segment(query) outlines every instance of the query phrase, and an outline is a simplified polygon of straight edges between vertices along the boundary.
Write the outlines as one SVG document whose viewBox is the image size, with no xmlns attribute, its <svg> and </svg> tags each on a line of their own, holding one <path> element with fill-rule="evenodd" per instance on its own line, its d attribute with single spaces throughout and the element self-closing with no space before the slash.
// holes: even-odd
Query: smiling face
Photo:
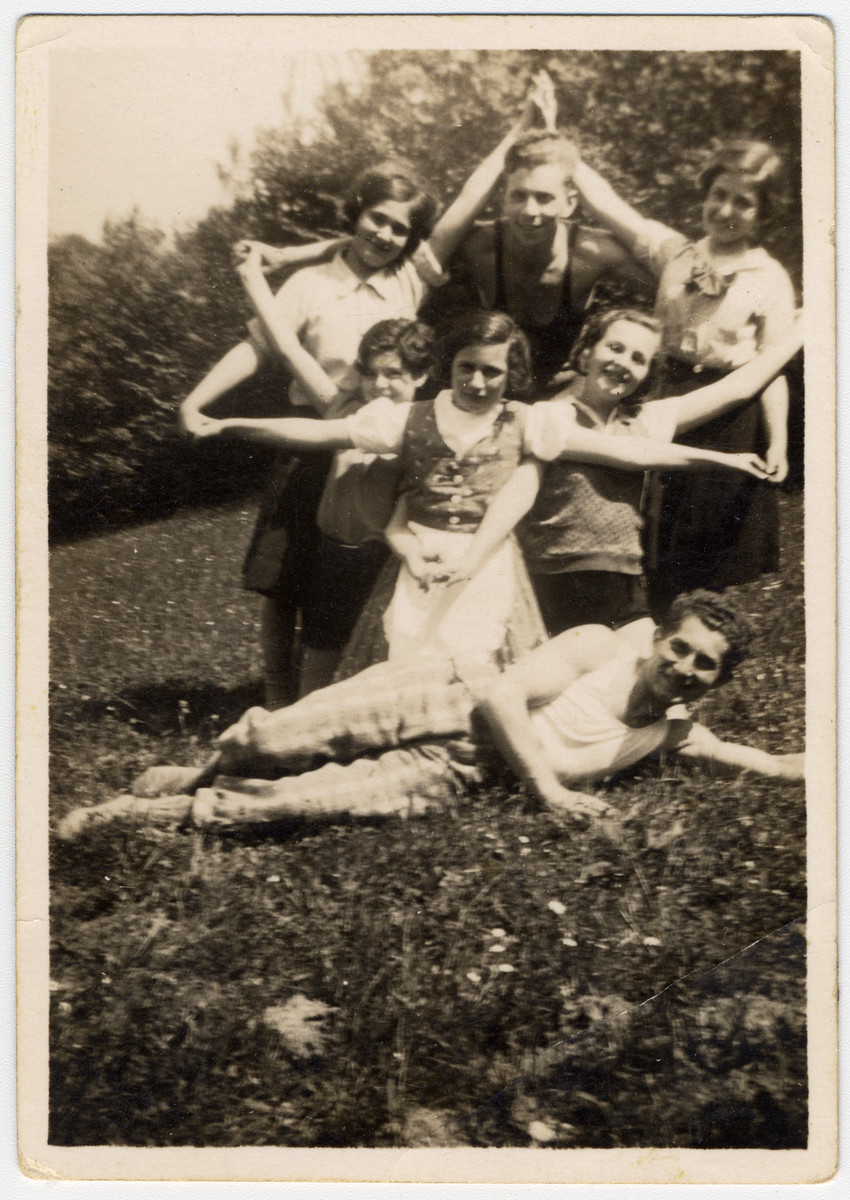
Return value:
<svg viewBox="0 0 850 1200">
<path fill-rule="evenodd" d="M 647 378 L 660 343 L 660 334 L 627 318 L 613 321 L 598 341 L 581 356 L 580 365 L 586 377 L 585 397 L 588 401 L 619 402 L 630 397 Z"/>
<path fill-rule="evenodd" d="M 356 222 L 353 239 L 347 254 L 347 261 L 352 270 L 364 277 L 383 269 L 396 261 L 405 249 L 411 234 L 410 213 L 412 204 L 400 201 L 386 200 L 362 211 Z"/>
<path fill-rule="evenodd" d="M 501 402 L 508 380 L 508 356 L 509 348 L 507 343 L 470 344 L 455 354 L 451 369 L 451 382 L 454 406 L 466 412 L 483 412 Z"/>
<path fill-rule="evenodd" d="M 718 683 L 722 673 L 724 658 L 729 650 L 729 643 L 722 633 L 710 629 L 696 616 L 692 614 L 686 616 L 674 631 L 657 630 L 652 653 L 642 666 L 643 679 L 654 700 L 664 707 L 680 702 L 690 703 L 699 699 Z"/>
<path fill-rule="evenodd" d="M 714 180 L 703 202 L 702 214 L 704 229 L 710 241 L 715 248 L 729 251 L 752 244 L 758 229 L 760 204 L 758 189 L 751 179 L 742 173 L 729 171 L 721 174 Z"/>
<path fill-rule="evenodd" d="M 365 370 L 360 372 L 363 396 L 366 402 L 384 398 L 388 399 L 395 403 L 405 403 L 414 399 L 417 387 L 424 382 L 424 376 L 414 376 L 404 365 L 398 353 L 394 351 L 383 351 L 370 356 Z"/>
<path fill-rule="evenodd" d="M 569 189 L 564 180 L 563 170 L 559 165 L 546 163 L 534 167 L 517 169 L 508 176 L 503 203 L 503 215 L 508 222 L 513 233 L 522 243 L 537 244 L 553 237 L 559 219 L 570 215 L 576 207 L 577 195 L 573 189 Z"/>
</svg>

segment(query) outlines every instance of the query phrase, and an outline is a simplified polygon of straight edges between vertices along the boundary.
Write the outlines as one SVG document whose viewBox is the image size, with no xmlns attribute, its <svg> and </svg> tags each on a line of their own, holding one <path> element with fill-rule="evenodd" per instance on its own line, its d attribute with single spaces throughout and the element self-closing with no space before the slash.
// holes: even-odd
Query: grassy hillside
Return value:
<svg viewBox="0 0 850 1200">
<path fill-rule="evenodd" d="M 348 823 L 228 837 L 132 830 L 101 832 L 82 844 L 52 846 L 52 1004 L 51 1141 L 58 1144 L 197 1145 L 739 1146 L 800 1147 L 806 1142 L 805 975 L 805 813 L 802 787 L 765 781 L 712 779 L 701 769 L 646 764 L 605 791 L 625 821 L 619 835 L 577 830 L 546 814 L 529 814 L 505 788 L 445 814 L 373 824 Z M 240 591 L 238 570 L 253 513 L 238 508 L 198 512 L 54 550 L 52 558 L 52 815 L 108 799 L 149 763 L 202 763 L 214 735 L 260 694 L 255 599 Z M 782 496 L 784 571 L 741 590 L 761 633 L 756 652 L 734 683 L 702 707 L 716 732 L 778 751 L 803 747 L 802 497 Z"/>
</svg>

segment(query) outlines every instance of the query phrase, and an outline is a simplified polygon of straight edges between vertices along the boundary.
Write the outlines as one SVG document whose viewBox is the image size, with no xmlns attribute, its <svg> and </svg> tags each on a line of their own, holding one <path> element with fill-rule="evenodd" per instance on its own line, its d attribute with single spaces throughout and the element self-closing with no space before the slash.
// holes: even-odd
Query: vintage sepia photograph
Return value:
<svg viewBox="0 0 850 1200">
<path fill-rule="evenodd" d="M 19 672 L 18 909 L 35 918 L 19 934 L 21 1169 L 38 1178 L 810 1183 L 829 1178 L 836 1165 L 835 866 L 835 485 L 833 45 L 829 23 L 815 18 L 365 17 L 27 17 L 18 29 Z"/>
</svg>

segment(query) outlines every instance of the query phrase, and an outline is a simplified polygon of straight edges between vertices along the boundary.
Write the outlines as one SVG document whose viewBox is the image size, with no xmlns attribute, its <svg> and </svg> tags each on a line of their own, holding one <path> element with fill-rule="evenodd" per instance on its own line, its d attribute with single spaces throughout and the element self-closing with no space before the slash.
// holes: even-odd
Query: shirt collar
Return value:
<svg viewBox="0 0 850 1200">
<path fill-rule="evenodd" d="M 763 247 L 750 247 L 742 253 L 739 257 L 732 260 L 717 262 L 708 252 L 708 239 L 704 238 L 694 245 L 694 250 L 701 256 L 720 274 L 735 274 L 741 271 L 754 270 L 763 267 L 767 254 Z"/>
<path fill-rule="evenodd" d="M 330 274 L 338 296 L 342 297 L 351 294 L 361 287 L 367 287 L 373 290 L 383 300 L 389 299 L 389 294 L 388 284 L 394 273 L 385 269 L 377 272 L 366 279 L 361 279 L 348 265 L 344 257 L 344 252 L 340 249 L 329 264 Z"/>
</svg>

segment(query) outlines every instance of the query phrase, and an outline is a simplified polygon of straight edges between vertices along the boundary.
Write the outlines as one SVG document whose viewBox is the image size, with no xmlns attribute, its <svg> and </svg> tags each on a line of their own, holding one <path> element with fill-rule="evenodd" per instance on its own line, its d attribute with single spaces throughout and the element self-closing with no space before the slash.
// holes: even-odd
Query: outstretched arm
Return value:
<svg viewBox="0 0 850 1200">
<path fill-rule="evenodd" d="M 680 397 L 672 397 L 652 402 L 652 408 L 659 414 L 671 419 L 676 433 L 684 433 L 748 400 L 764 388 L 803 345 L 803 321 L 799 313 L 795 324 L 783 338 L 746 364 L 715 383 Z"/>
<path fill-rule="evenodd" d="M 326 409 L 338 395 L 337 387 L 320 365 L 301 344 L 294 330 L 275 304 L 273 295 L 262 271 L 261 256 L 256 244 L 237 269 L 247 295 L 269 341 L 285 361 L 310 395 L 319 411 Z"/>
<path fill-rule="evenodd" d="M 231 350 L 214 366 L 181 404 L 179 412 L 179 424 L 182 432 L 198 436 L 209 423 L 217 423 L 205 413 L 206 408 L 216 400 L 253 375 L 258 368 L 259 360 L 256 350 L 251 342 L 246 341 L 238 344 Z"/>
<path fill-rule="evenodd" d="M 521 117 L 501 142 L 470 175 L 459 194 L 438 221 L 429 239 L 430 247 L 441 266 L 446 265 L 459 244 L 469 231 L 475 218 L 484 206 L 503 170 L 507 152 L 521 134 L 533 127 L 541 118 L 545 127 L 554 129 L 557 111 L 552 81 L 544 71 L 534 76 Z"/>
<path fill-rule="evenodd" d="M 200 438 L 221 435 L 233 435 L 268 444 L 295 449 L 341 449 L 350 448 L 354 445 L 345 419 L 323 420 L 316 418 L 229 418 L 219 421 L 208 420 L 198 432 Z"/>
<path fill-rule="evenodd" d="M 799 781 L 804 779 L 804 754 L 772 755 L 760 749 L 737 743 L 726 742 L 720 739 L 704 726 L 697 724 L 684 723 L 687 728 L 680 734 L 676 731 L 672 737 L 682 739 L 669 747 L 685 757 L 710 761 L 739 772 L 748 771 L 761 775 L 789 780 Z"/>
<path fill-rule="evenodd" d="M 564 442 L 558 457 L 573 461 L 640 471 L 681 469 L 688 470 L 716 466 L 739 470 L 761 479 L 768 477 L 767 467 L 757 455 L 749 453 L 727 453 L 686 446 L 651 438 L 637 437 L 621 437 L 581 427 L 576 424 Z"/>
</svg>

